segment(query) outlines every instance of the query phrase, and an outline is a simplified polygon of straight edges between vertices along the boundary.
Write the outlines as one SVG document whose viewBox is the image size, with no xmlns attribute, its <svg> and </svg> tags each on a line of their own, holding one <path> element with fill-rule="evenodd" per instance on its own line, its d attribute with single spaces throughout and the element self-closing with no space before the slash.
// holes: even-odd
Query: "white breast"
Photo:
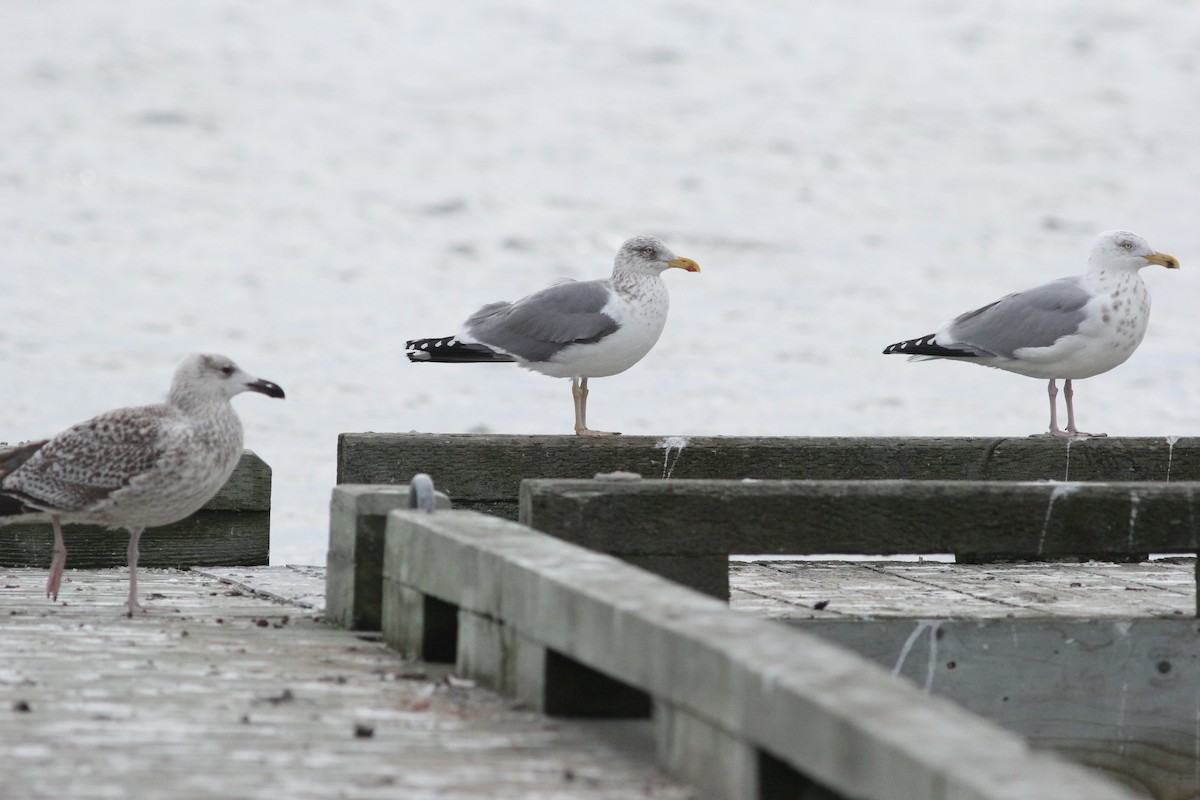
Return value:
<svg viewBox="0 0 1200 800">
<path fill-rule="evenodd" d="M 1087 276 L 1088 285 L 1095 295 L 1086 308 L 1086 316 L 1075 334 L 1061 338 L 1053 346 L 1042 348 L 1021 348 L 1014 353 L 1019 362 L 1006 362 L 1002 368 L 1034 377 L 1047 378 L 1082 379 L 1101 374 L 1125 362 L 1139 346 L 1145 335 L 1149 320 L 1150 296 L 1140 276 L 1136 272 L 1120 271 L 1115 273 L 1094 273 Z"/>
</svg>

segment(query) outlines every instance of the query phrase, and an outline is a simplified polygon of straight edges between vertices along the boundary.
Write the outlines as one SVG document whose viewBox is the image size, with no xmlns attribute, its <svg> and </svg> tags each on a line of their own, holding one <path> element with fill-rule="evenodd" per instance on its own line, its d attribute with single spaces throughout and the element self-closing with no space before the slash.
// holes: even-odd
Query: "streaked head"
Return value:
<svg viewBox="0 0 1200 800">
<path fill-rule="evenodd" d="M 670 268 L 679 268 L 689 272 L 700 272 L 700 267 L 693 259 L 676 256 L 662 241 L 654 237 L 642 235 L 631 238 L 623 243 L 616 257 L 616 269 L 652 270 L 660 273 Z"/>
<path fill-rule="evenodd" d="M 1171 255 L 1154 250 L 1144 238 L 1133 232 L 1119 230 L 1102 233 L 1096 240 L 1089 260 L 1093 266 L 1137 270 L 1150 264 L 1156 264 L 1171 269 L 1179 269 L 1178 260 Z"/>
<path fill-rule="evenodd" d="M 217 394 L 230 398 L 244 391 L 258 392 L 274 398 L 284 398 L 284 391 L 275 383 L 254 377 L 243 371 L 230 359 L 224 355 L 194 353 L 184 357 L 176 368 L 171 389 L 171 400 L 175 401 L 188 394 Z"/>
</svg>

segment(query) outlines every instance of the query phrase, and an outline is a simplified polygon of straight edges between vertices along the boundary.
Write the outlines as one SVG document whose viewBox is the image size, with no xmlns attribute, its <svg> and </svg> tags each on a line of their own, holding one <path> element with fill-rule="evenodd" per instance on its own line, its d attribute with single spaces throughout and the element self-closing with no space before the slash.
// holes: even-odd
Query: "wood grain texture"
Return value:
<svg viewBox="0 0 1200 800">
<path fill-rule="evenodd" d="M 873 621 L 795 620 L 798 628 L 851 649 L 920 686 L 1027 738 L 1033 746 L 1058 751 L 1072 760 L 1099 769 L 1150 796 L 1170 800 L 1196 797 L 1200 790 L 1200 763 L 1197 759 L 1197 710 L 1200 706 L 1200 642 L 1196 619 L 1042 619 L 938 620 L 893 618 Z"/>
<path fill-rule="evenodd" d="M 58 798 L 178 798 L 418 800 L 492 800 L 497 797 L 577 800 L 690 800 L 696 793 L 655 768 L 650 723 L 606 723 L 607 727 L 562 720 L 553 723 L 467 681 L 446 682 L 450 669 L 403 661 L 372 637 L 356 635 L 321 622 L 313 609 L 269 600 L 191 572 L 146 570 L 141 579 L 151 612 L 131 619 L 124 616 L 125 570 L 67 571 L 59 604 L 45 599 L 45 570 L 6 570 L 1 587 L 0 666 L 0 795 L 4 800 Z"/>
<path fill-rule="evenodd" d="M 387 513 L 394 509 L 412 507 L 409 485 L 383 486 L 346 484 L 333 488 L 330 507 L 329 547 L 327 553 L 327 619 L 334 624 L 352 630 L 379 630 L 381 622 L 384 546 L 384 531 Z M 443 493 L 435 493 L 436 509 L 448 509 L 451 503 Z"/>
<path fill-rule="evenodd" d="M 427 472 L 452 499 L 456 508 L 482 511 L 515 520 L 518 489 L 522 478 L 592 478 L 598 473 L 630 471 L 648 478 L 867 480 L 892 479 L 1018 481 L 1195 481 L 1200 480 L 1200 438 L 1114 438 L 1068 441 L 1043 436 L 1019 438 L 781 437 L 686 437 L 685 447 L 669 446 L 671 439 L 625 436 L 596 439 L 573 436 L 528 436 L 456 434 L 341 433 L 338 441 L 338 483 L 405 483 L 417 472 Z"/>
<path fill-rule="evenodd" d="M 865 621 L 883 618 L 924 619 L 1069 619 L 1074 620 L 1164 618 L 1191 618 L 1195 610 L 1194 558 L 1168 558 L 1139 564 L 1090 562 L 960 564 L 929 561 L 759 560 L 730 562 L 731 607 L 771 618 L 788 620 L 809 619 Z"/>
<path fill-rule="evenodd" d="M 455 510 L 426 515 L 402 510 L 389 514 L 386 538 L 385 577 L 391 586 L 430 596 L 495 625 L 469 624 L 458 629 L 458 652 L 471 654 L 458 665 L 472 668 L 465 676 L 489 681 L 504 674 L 513 655 L 497 627 L 654 697 L 655 708 L 680 710 L 706 731 L 659 728 L 659 754 L 693 753 L 667 762 L 691 780 L 706 780 L 702 759 L 711 758 L 714 731 L 784 762 L 806 786 L 818 783 L 845 797 L 927 800 L 932 797 L 1012 800 L 1042 797 L 1129 800 L 1136 795 L 1095 774 L 1026 745 L 1024 741 L 942 699 L 929 696 L 844 649 L 769 621 L 730 611 L 720 603 L 606 556 L 486 515 Z M 403 611 L 403 604 L 385 605 L 384 628 L 390 628 L 391 610 Z M 748 777 L 729 782 L 734 787 L 753 786 Z M 672 714 L 655 714 L 657 725 Z"/>
<path fill-rule="evenodd" d="M 1062 484 L 964 480 L 806 481 L 733 481 L 723 480 L 617 481 L 528 480 L 521 489 L 521 520 L 533 527 L 590 548 L 621 555 L 750 554 L 875 554 L 968 553 L 993 557 L 1084 558 L 1138 555 L 1149 552 L 1195 552 L 1200 535 L 1200 514 L 1196 506 L 1200 483 L 1140 482 Z"/>
<path fill-rule="evenodd" d="M 731 564 L 731 608 L 786 623 L 846 647 L 925 688 L 1028 738 L 1034 746 L 1051 748 L 1080 763 L 1101 769 L 1152 797 L 1182 800 L 1200 794 L 1200 739 L 1196 711 L 1200 705 L 1200 624 L 1192 618 L 1195 593 L 1192 559 L 1166 559 L 1143 564 L 1012 564 L 966 565 L 928 562 L 762 561 Z"/>
</svg>

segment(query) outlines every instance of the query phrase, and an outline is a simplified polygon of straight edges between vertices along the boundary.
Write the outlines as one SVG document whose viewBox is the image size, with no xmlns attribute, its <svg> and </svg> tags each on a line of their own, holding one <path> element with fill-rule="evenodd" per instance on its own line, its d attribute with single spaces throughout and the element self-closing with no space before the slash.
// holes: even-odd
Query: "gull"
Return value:
<svg viewBox="0 0 1200 800">
<path fill-rule="evenodd" d="M 956 317 L 932 334 L 888 345 L 883 354 L 909 354 L 912 361 L 945 358 L 971 362 L 1049 381 L 1050 434 L 1059 437 L 1101 437 L 1106 435 L 1078 431 L 1075 421 L 1072 381 L 1099 375 L 1125 362 L 1142 342 L 1149 321 L 1150 295 L 1138 271 L 1151 264 L 1177 270 L 1180 264 L 1173 256 L 1153 250 L 1143 237 L 1128 231 L 1111 231 L 1099 234 L 1091 251 L 1087 272 L 1006 296 L 997 301 Z M 1066 431 L 1058 428 L 1056 379 L 1063 379 L 1067 419 Z"/>
<path fill-rule="evenodd" d="M 224 355 L 190 354 L 177 365 L 166 403 L 112 410 L 70 428 L 48 440 L 33 441 L 0 451 L 0 519 L 0 523 L 48 519 L 54 530 L 54 548 L 46 595 L 56 600 L 67 556 L 61 524 L 86 523 L 126 528 L 130 535 L 128 548 L 129 590 L 127 605 L 129 615 L 146 611 L 137 601 L 138 540 L 145 528 L 169 524 L 188 517 L 209 501 L 225 483 L 242 455 L 243 430 L 229 399 L 242 392 L 251 391 L 282 399 L 285 392 L 276 384 L 250 376 Z"/>
<path fill-rule="evenodd" d="M 621 244 L 610 278 L 558 283 L 513 302 L 497 302 L 485 305 L 467 319 L 458 335 L 407 341 L 408 358 L 415 362 L 516 362 L 522 367 L 555 377 L 572 379 L 576 435 L 596 436 L 613 434 L 588 428 L 586 422 L 588 379 L 613 375 L 625 371 L 645 356 L 657 341 L 665 325 L 669 306 L 668 290 L 660 275 L 670 267 L 698 273 L 701 269 L 693 259 L 676 256 L 662 241 L 650 236 L 637 236 Z"/>
</svg>

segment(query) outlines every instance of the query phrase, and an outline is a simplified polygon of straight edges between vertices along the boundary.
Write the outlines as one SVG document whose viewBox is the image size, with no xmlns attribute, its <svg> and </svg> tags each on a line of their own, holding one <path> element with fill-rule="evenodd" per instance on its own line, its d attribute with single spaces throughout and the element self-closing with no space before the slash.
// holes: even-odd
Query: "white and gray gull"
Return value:
<svg viewBox="0 0 1200 800">
<path fill-rule="evenodd" d="M 943 325 L 936 333 L 886 346 L 884 354 L 909 354 L 915 360 L 943 358 L 967 361 L 1049 381 L 1050 435 L 1064 437 L 1105 436 L 1078 431 L 1075 422 L 1072 381 L 1101 374 L 1125 362 L 1142 342 L 1149 321 L 1150 295 L 1138 271 L 1151 263 L 1178 270 L 1179 264 L 1175 257 L 1153 250 L 1143 237 L 1129 231 L 1109 231 L 1098 236 L 1090 254 L 1088 272 L 1013 294 L 958 317 Z M 1067 416 L 1066 431 L 1058 428 L 1056 379 L 1063 379 Z"/>
<path fill-rule="evenodd" d="M 700 267 L 693 259 L 679 257 L 655 237 L 638 236 L 625 241 L 617 253 L 611 277 L 604 279 L 562 282 L 512 302 L 489 303 L 470 316 L 456 336 L 407 341 L 408 359 L 417 362 L 515 362 L 527 369 L 572 380 L 576 435 L 606 435 L 586 427 L 588 379 L 619 374 L 639 361 L 655 345 L 666 323 L 670 297 L 660 274 L 671 267 L 699 273 Z"/>
<path fill-rule="evenodd" d="M 176 368 L 166 403 L 113 410 L 71 427 L 51 439 L 30 442 L 0 451 L 0 523 L 48 519 L 54 529 L 54 550 L 46 594 L 56 600 L 67 556 L 61 524 L 86 523 L 127 528 L 130 534 L 128 549 L 129 581 L 128 609 L 130 614 L 146 610 L 137 601 L 138 540 L 145 528 L 170 524 L 190 516 L 208 502 L 226 482 L 242 455 L 244 430 L 229 400 L 240 392 L 251 391 L 282 399 L 285 392 L 276 384 L 250 376 L 222 355 L 190 354 Z"/>
</svg>

